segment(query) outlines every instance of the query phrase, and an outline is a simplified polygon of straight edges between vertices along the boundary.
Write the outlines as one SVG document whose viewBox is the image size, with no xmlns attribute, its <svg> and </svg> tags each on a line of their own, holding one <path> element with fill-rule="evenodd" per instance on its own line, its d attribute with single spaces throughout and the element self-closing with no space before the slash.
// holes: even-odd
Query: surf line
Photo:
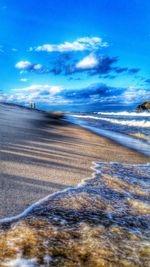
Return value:
<svg viewBox="0 0 150 267">
<path fill-rule="evenodd" d="M 138 167 L 138 166 L 140 167 L 144 165 L 145 166 L 150 167 L 150 163 L 148 162 L 144 164 L 128 164 L 120 162 L 97 162 L 93 161 L 92 164 L 92 166 L 90 167 L 93 171 L 92 175 L 90 178 L 86 178 L 82 179 L 80 183 L 77 186 L 73 187 L 68 187 L 65 189 L 61 191 L 55 192 L 43 198 L 36 202 L 31 205 L 21 213 L 15 216 L 7 217 L 0 219 L 0 224 L 10 223 L 14 223 L 24 218 L 30 214 L 36 207 L 38 207 L 45 202 L 49 200 L 53 197 L 58 196 L 61 194 L 77 190 L 86 186 L 86 182 L 94 179 L 97 177 L 97 174 L 102 174 L 101 167 L 102 166 L 106 164 L 111 164 L 109 165 L 118 164 L 123 164 L 127 166 Z"/>
<path fill-rule="evenodd" d="M 89 167 L 93 170 L 92 177 L 88 178 L 86 178 L 82 179 L 80 183 L 77 186 L 73 187 L 68 187 L 65 189 L 61 191 L 55 192 L 45 197 L 34 203 L 24 210 L 24 211 L 17 215 L 9 217 L 7 217 L 0 219 L 0 224 L 10 223 L 14 223 L 24 218 L 29 215 L 32 211 L 33 210 L 38 207 L 45 202 L 49 200 L 50 200 L 51 197 L 54 197 L 67 192 L 76 190 L 83 187 L 84 184 L 85 186 L 85 181 L 95 178 L 97 174 L 101 173 L 101 171 L 97 169 L 97 167 L 100 162 L 94 162 L 93 160 L 92 164 L 93 166 Z M 103 162 L 104 164 L 106 163 L 104 162 Z"/>
<path fill-rule="evenodd" d="M 109 130 L 97 128 L 95 126 L 91 126 L 84 122 L 72 116 L 66 116 L 66 119 L 63 119 L 81 127 L 86 129 L 99 135 L 109 139 L 118 143 L 125 147 L 127 147 L 136 151 L 144 155 L 149 156 L 150 156 L 150 145 L 145 143 L 144 141 L 139 140 L 136 138 L 132 136 L 128 136 L 127 134 L 116 132 Z"/>
</svg>

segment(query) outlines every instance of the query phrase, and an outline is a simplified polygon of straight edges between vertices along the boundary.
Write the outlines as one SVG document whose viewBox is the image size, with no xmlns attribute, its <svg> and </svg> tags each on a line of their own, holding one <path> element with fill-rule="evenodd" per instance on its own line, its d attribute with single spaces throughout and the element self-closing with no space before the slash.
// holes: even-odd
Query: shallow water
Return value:
<svg viewBox="0 0 150 267">
<path fill-rule="evenodd" d="M 139 113 L 133 112 L 129 112 L 123 111 L 125 112 L 102 112 L 71 114 L 68 116 L 66 116 L 66 119 L 72 122 L 92 131 L 100 135 L 104 136 L 113 140 L 123 145 L 136 150 L 150 157 L 150 112 L 145 112 Z"/>
<path fill-rule="evenodd" d="M 50 196 L 47 200 L 31 209 L 24 219 L 10 225 L 3 223 L 0 238 L 0 266 L 66 266 L 88 266 L 93 267 L 108 266 L 150 266 L 150 187 L 150 164 L 140 165 L 131 165 L 119 163 L 97 163 L 95 167 L 94 178 L 87 179 L 79 186 Z"/>
</svg>

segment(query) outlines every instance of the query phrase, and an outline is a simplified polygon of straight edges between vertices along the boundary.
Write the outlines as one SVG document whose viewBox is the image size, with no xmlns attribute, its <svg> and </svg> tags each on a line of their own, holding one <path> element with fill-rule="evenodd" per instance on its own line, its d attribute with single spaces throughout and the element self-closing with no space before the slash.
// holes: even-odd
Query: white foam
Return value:
<svg viewBox="0 0 150 267">
<path fill-rule="evenodd" d="M 3 266 L 10 267 L 33 267 L 37 266 L 37 261 L 35 258 L 31 259 L 25 259 L 21 257 L 23 256 L 20 256 L 16 258 L 18 259 L 11 260 L 3 263 Z M 118 162 L 112 162 L 108 163 L 104 162 L 100 162 L 96 163 L 94 162 L 95 165 L 93 179 L 95 176 L 96 179 L 96 173 L 103 173 L 103 171 L 100 167 L 106 164 L 110 165 L 117 164 L 119 163 L 119 167 L 122 167 L 122 165 L 126 167 L 130 166 L 131 167 L 136 167 L 135 169 L 137 170 L 137 167 L 142 167 L 142 168 L 144 167 L 143 171 L 147 171 L 145 169 L 145 167 L 150 167 L 150 164 L 136 164 L 130 165 L 132 164 L 126 164 Z M 51 266 L 52 257 L 48 255 L 45 255 L 44 257 L 44 261 L 45 265 L 40 265 L 41 267 Z M 84 179 L 84 182 L 82 182 L 82 185 L 79 185 L 72 190 L 79 189 L 79 187 L 86 185 L 86 181 L 87 183 L 88 186 L 88 181 L 86 180 L 92 179 L 92 178 L 87 178 L 89 179 Z M 91 229 L 87 224 L 83 224 L 82 232 L 83 231 L 90 231 Z M 145 207 L 146 209 L 148 207 L 142 204 L 144 203 L 140 202 L 139 202 L 141 206 L 139 208 L 145 211 Z M 147 241 L 143 240 L 141 241 L 144 246 L 150 245 L 149 244 Z M 138 200 L 135 200 L 135 208 L 138 207 Z M 109 214 L 108 212 L 109 219 L 113 220 L 112 219 L 110 212 Z M 60 194 L 65 191 L 61 191 L 56 194 Z M 137 231 L 139 231 L 138 228 Z M 112 239 L 108 240 L 111 241 L 111 240 Z M 124 176 L 124 171 L 123 174 Z M 132 202 L 132 197 L 131 200 Z M 127 248 L 128 249 L 129 245 Z M 122 168 L 121 169 L 122 171 Z M 101 184 L 101 181 L 100 182 Z M 141 213 L 141 210 L 140 211 Z"/>
<path fill-rule="evenodd" d="M 150 145 L 144 141 L 122 133 L 104 129 L 91 126 L 84 121 L 76 119 L 76 115 L 74 116 L 69 116 L 67 120 L 82 127 L 91 131 L 99 135 L 103 136 L 112 140 L 124 146 L 128 147 L 148 156 L 150 156 Z M 85 117 L 81 115 L 79 115 L 78 118 Z"/>
<path fill-rule="evenodd" d="M 17 215 L 9 217 L 7 217 L 0 219 L 0 224 L 5 223 L 11 223 L 19 220 L 23 218 L 29 214 L 33 209 L 39 206 L 48 200 L 49 200 L 50 197 L 59 195 L 60 193 L 65 192 L 72 189 L 73 188 L 66 188 L 65 190 L 61 191 L 55 192 L 49 195 L 42 199 L 41 199 L 30 206 L 21 213 Z"/>
<path fill-rule="evenodd" d="M 124 125 L 132 127 L 148 128 L 150 128 L 150 121 L 144 120 L 124 120 L 111 118 L 107 118 L 95 116 L 87 115 L 71 115 L 74 117 L 81 118 L 85 118 L 85 119 L 89 118 L 90 119 L 101 120 L 110 122 L 114 124 Z"/>
<path fill-rule="evenodd" d="M 36 259 L 26 259 L 18 257 L 17 259 L 11 260 L 4 263 L 3 262 L 3 266 L 10 267 L 35 267 L 37 262 Z"/>
<path fill-rule="evenodd" d="M 141 113 L 135 112 L 131 112 L 123 111 L 121 112 L 94 112 L 94 114 L 106 115 L 107 116 L 129 116 L 144 117 L 142 116 L 146 117 L 150 117 L 150 112 L 139 112 Z"/>
<path fill-rule="evenodd" d="M 134 127 L 149 128 L 150 128 L 150 121 L 142 120 L 122 120 L 114 119 L 104 118 L 100 118 L 103 120 L 116 124 L 124 125 Z"/>
<path fill-rule="evenodd" d="M 31 205 L 21 213 L 15 216 L 9 217 L 7 217 L 0 219 L 0 224 L 5 223 L 12 223 L 24 218 L 25 217 L 36 208 L 40 206 L 42 204 L 49 200 L 50 200 L 51 197 L 58 196 L 63 193 L 71 192 L 72 191 L 77 190 L 82 187 L 85 186 L 88 181 L 89 180 L 94 179 L 98 173 L 101 173 L 100 165 L 106 164 L 107 163 L 108 165 L 108 162 L 94 162 L 93 160 L 92 164 L 95 165 L 90 168 L 93 170 L 92 177 L 88 178 L 86 178 L 82 179 L 80 183 L 75 187 L 69 187 L 61 191 L 55 192 L 51 194 L 46 196 L 45 198 L 41 199 L 33 204 Z M 132 166 L 140 167 L 143 166 L 143 164 L 132 164 Z M 150 163 L 148 162 L 145 164 L 144 165 L 146 167 L 150 167 Z M 121 162 L 109 162 L 109 164 L 119 163 Z M 131 166 L 131 164 L 124 164 L 127 166 Z"/>
<path fill-rule="evenodd" d="M 69 191 L 75 190 L 81 187 L 82 187 L 83 183 L 87 180 L 92 179 L 96 176 L 94 175 L 98 173 L 101 171 L 97 170 L 97 164 L 99 164 L 95 162 L 91 162 L 94 164 L 94 168 L 92 165 L 91 169 L 93 170 L 92 178 L 88 178 L 82 179 L 81 183 L 80 183 L 75 187 L 69 187 L 61 191 L 55 192 L 43 198 L 36 202 L 31 205 L 21 213 L 17 215 L 9 217 L 7 217 L 0 219 L 0 224 L 5 223 L 12 223 L 24 218 L 25 217 L 35 208 L 40 206 L 42 204 L 47 201 L 52 197 L 56 196 Z"/>
</svg>

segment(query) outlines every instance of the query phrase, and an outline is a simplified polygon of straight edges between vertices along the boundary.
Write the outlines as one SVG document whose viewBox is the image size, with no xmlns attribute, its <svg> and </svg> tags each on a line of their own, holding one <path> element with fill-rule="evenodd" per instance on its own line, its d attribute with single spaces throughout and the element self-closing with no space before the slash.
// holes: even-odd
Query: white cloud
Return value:
<svg viewBox="0 0 150 267">
<path fill-rule="evenodd" d="M 26 70 L 22 70 L 18 73 L 20 73 L 20 75 L 27 73 L 27 71 Z"/>
<path fill-rule="evenodd" d="M 108 43 L 107 42 L 103 42 L 102 38 L 96 37 L 85 37 L 83 38 L 79 38 L 73 42 L 67 42 L 60 44 L 44 44 L 40 46 L 34 48 L 32 47 L 29 48 L 29 51 L 33 51 L 34 50 L 40 52 L 38 51 L 55 52 L 59 52 L 76 51 L 93 50 L 103 47 L 107 47 L 108 45 Z"/>
<path fill-rule="evenodd" d="M 27 87 L 16 89 L 11 89 L 14 91 L 19 92 L 32 93 L 30 92 L 34 93 L 32 92 L 36 93 L 40 93 L 40 95 L 43 91 L 44 94 L 55 94 L 63 90 L 63 87 L 62 86 L 58 86 L 44 85 L 32 85 Z"/>
<path fill-rule="evenodd" d="M 4 101 L 5 99 L 3 95 L 0 95 L 0 101 Z"/>
<path fill-rule="evenodd" d="M 33 67 L 33 69 L 38 70 L 42 68 L 42 65 L 40 64 L 35 64 Z"/>
<path fill-rule="evenodd" d="M 60 93 L 58 92 L 62 91 L 63 87 L 56 86 L 52 86 L 50 92 L 53 94 Z"/>
<path fill-rule="evenodd" d="M 20 62 L 16 63 L 15 67 L 19 69 L 26 69 L 39 70 L 43 67 L 42 66 L 41 64 L 32 64 L 31 62 L 27 61 L 18 61 Z"/>
<path fill-rule="evenodd" d="M 124 102 L 128 104 L 131 103 L 143 102 L 146 101 L 149 95 L 148 90 L 143 89 L 139 88 L 138 88 L 135 86 L 129 86 L 125 91 L 123 95 Z"/>
<path fill-rule="evenodd" d="M 91 69 L 95 67 L 98 63 L 98 61 L 95 55 L 91 53 L 91 54 L 85 57 L 80 61 L 76 64 L 76 68 L 79 69 Z"/>
<path fill-rule="evenodd" d="M 20 62 L 16 63 L 15 67 L 19 69 L 25 69 L 31 66 L 32 65 L 31 62 L 27 61 L 18 61 Z"/>
<path fill-rule="evenodd" d="M 33 101 L 37 103 L 42 103 L 52 105 L 68 103 L 68 100 L 66 100 L 61 96 L 58 93 L 64 88 L 61 86 L 41 85 L 34 85 L 30 86 L 16 89 L 11 89 L 12 94 L 2 94 L 4 95 L 0 96 L 0 100 L 3 101 L 12 102 L 28 104 Z"/>
<path fill-rule="evenodd" d="M 26 78 L 21 78 L 20 81 L 23 82 L 27 82 L 29 80 Z"/>
</svg>

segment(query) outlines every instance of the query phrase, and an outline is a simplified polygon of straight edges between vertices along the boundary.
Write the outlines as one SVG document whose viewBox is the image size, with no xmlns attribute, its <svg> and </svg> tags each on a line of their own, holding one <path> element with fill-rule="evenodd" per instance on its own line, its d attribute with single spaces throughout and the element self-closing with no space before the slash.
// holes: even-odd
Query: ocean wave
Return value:
<svg viewBox="0 0 150 267">
<path fill-rule="evenodd" d="M 150 128 L 150 121 L 142 120 L 124 120 L 105 118 L 100 118 L 103 120 L 110 122 L 114 124 L 126 125 L 127 126 L 135 127 Z"/>
<path fill-rule="evenodd" d="M 124 125 L 134 127 L 149 128 L 150 128 L 150 121 L 144 120 L 133 120 L 135 119 L 129 120 L 125 120 L 110 118 L 101 117 L 88 115 L 71 115 L 78 118 L 92 119 L 96 120 L 107 121 L 111 123 L 116 124 Z"/>
<path fill-rule="evenodd" d="M 130 116 L 145 117 L 150 117 L 150 113 L 148 112 L 141 112 L 139 113 L 135 112 L 131 112 L 124 111 L 120 112 L 94 112 L 94 114 L 104 115 L 105 117 L 105 115 L 108 116 Z"/>
<path fill-rule="evenodd" d="M 124 134 L 123 131 L 117 131 L 116 128 L 112 130 L 108 130 L 108 126 L 107 128 L 103 127 L 100 127 L 96 125 L 93 126 L 93 124 L 86 121 L 87 120 L 82 120 L 79 118 L 85 118 L 85 116 L 81 115 L 74 115 L 66 117 L 66 120 L 70 122 L 78 125 L 99 135 L 103 136 L 112 140 L 122 145 L 133 149 L 145 155 L 150 156 L 150 147 L 146 140 L 143 140 L 136 137 L 132 137 L 131 135 L 128 135 L 128 131 L 129 133 L 131 129 L 128 129 Z M 87 118 L 91 117 L 95 119 L 96 120 L 94 116 L 87 116 Z M 142 129 L 140 128 L 139 128 L 140 130 Z"/>
</svg>

